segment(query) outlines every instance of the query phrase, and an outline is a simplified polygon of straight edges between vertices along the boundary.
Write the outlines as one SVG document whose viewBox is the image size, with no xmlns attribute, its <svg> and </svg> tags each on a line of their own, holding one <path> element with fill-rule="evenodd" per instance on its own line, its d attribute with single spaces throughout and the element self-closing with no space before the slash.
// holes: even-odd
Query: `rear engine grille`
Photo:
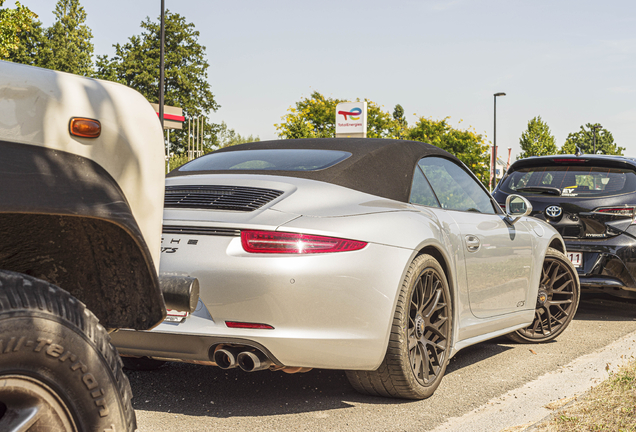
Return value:
<svg viewBox="0 0 636 432">
<path fill-rule="evenodd" d="M 177 226 L 165 226 L 164 224 L 162 232 L 165 234 L 173 234 L 196 235 L 224 236 L 240 236 L 240 230 L 238 229 L 227 228 L 205 227 Z"/>
<path fill-rule="evenodd" d="M 261 188 L 234 186 L 224 186 L 217 185 L 213 186 L 166 186 L 165 205 L 166 208 L 188 208 L 244 211 L 249 212 L 257 209 L 268 203 L 284 193 L 283 191 Z"/>
</svg>

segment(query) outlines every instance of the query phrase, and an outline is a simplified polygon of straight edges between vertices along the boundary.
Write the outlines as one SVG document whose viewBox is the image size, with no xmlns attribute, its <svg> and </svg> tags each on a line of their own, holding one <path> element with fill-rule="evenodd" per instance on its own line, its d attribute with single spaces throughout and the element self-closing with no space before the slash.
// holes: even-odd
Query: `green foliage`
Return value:
<svg viewBox="0 0 636 432">
<path fill-rule="evenodd" d="M 216 137 L 217 137 L 216 148 L 222 148 L 245 143 L 259 141 L 261 140 L 258 136 L 254 137 L 251 135 L 247 136 L 243 136 L 237 133 L 236 133 L 234 129 L 229 129 L 224 121 L 220 123 L 219 128 Z"/>
<path fill-rule="evenodd" d="M 90 29 L 85 23 L 87 16 L 83 7 L 79 4 L 79 0 L 58 0 L 54 13 L 56 20 L 52 27 L 46 29 L 46 38 L 49 42 L 37 54 L 41 59 L 41 66 L 51 69 L 86 76 L 93 76 L 93 66 L 92 57 L 93 53 L 92 34 Z"/>
<path fill-rule="evenodd" d="M 173 154 L 170 158 L 165 160 L 165 172 L 166 174 L 171 171 L 174 170 L 188 162 L 188 158 L 186 154 Z"/>
<path fill-rule="evenodd" d="M 188 119 L 200 116 L 207 116 L 208 111 L 215 111 L 219 108 L 207 80 L 207 70 L 209 66 L 205 53 L 206 48 L 198 43 L 199 33 L 193 23 L 188 23 L 183 16 L 166 10 L 165 18 L 165 104 L 183 108 L 184 116 Z M 114 45 L 116 53 L 114 57 L 98 56 L 96 77 L 115 81 L 136 89 L 151 102 L 158 103 L 159 85 L 160 41 L 160 23 L 147 19 L 141 23 L 142 33 L 129 38 L 128 43 Z M 170 131 L 171 147 L 182 153 L 187 143 L 187 126 L 182 130 Z M 203 143 L 214 143 L 219 126 L 205 120 L 203 130 Z"/>
<path fill-rule="evenodd" d="M 478 178 L 483 184 L 488 185 L 490 171 L 489 166 L 488 145 L 486 144 L 483 136 L 471 130 L 462 130 L 451 127 L 448 123 L 448 117 L 441 120 L 434 120 L 420 117 L 414 126 L 408 129 L 407 136 L 408 139 L 432 144 L 449 152 L 454 155 L 464 163 Z"/>
<path fill-rule="evenodd" d="M 24 34 L 32 31 L 37 15 L 27 8 L 16 1 L 15 4 L 15 9 L 4 8 L 0 10 L 0 59 L 13 61 L 13 56 L 20 51 L 21 40 Z M 0 0 L 0 9 L 3 5 L 6 0 Z"/>
<path fill-rule="evenodd" d="M 365 99 L 367 103 L 367 138 L 397 138 L 396 133 L 396 123 L 390 114 L 381 110 L 381 109 L 377 104 L 372 101 Z"/>
<path fill-rule="evenodd" d="M 594 124 L 588 123 L 580 127 L 580 131 L 569 134 L 561 150 L 561 154 L 575 154 L 578 148 L 585 154 L 594 154 L 592 126 L 600 126 L 598 123 Z M 625 148 L 617 145 L 614 141 L 612 134 L 608 130 L 599 127 L 596 132 L 596 147 L 597 153 L 609 155 L 622 155 Z"/>
<path fill-rule="evenodd" d="M 326 138 L 335 136 L 336 105 L 346 100 L 327 98 L 315 90 L 309 98 L 302 98 L 294 107 L 290 107 L 287 114 L 282 117 L 283 122 L 275 125 L 279 137 L 284 139 L 303 138 Z M 377 104 L 372 101 L 365 99 L 367 103 L 367 137 L 372 138 L 396 138 L 397 123 L 388 112 L 384 112 Z"/>
<path fill-rule="evenodd" d="M 541 156 L 557 154 L 558 149 L 555 143 L 555 139 L 546 123 L 542 120 L 539 115 L 528 122 L 527 130 L 522 133 L 519 142 L 522 151 L 518 157 L 520 159 L 532 156 Z"/>
<path fill-rule="evenodd" d="M 335 136 L 335 113 L 337 104 L 344 101 L 338 99 L 326 98 L 318 92 L 314 91 L 309 98 L 303 98 L 298 102 L 296 102 L 296 108 L 290 107 L 287 114 L 283 118 L 283 123 L 275 125 L 279 137 L 287 139 L 302 138 L 323 138 Z"/>
<path fill-rule="evenodd" d="M 396 130 L 395 134 L 396 138 L 405 139 L 407 135 L 408 129 L 408 124 L 405 115 L 403 107 L 399 104 L 397 104 L 394 109 L 393 114 L 393 118 Z"/>
<path fill-rule="evenodd" d="M 19 39 L 18 48 L 9 54 L 5 60 L 17 63 L 41 67 L 45 67 L 44 61 L 47 57 L 46 53 L 51 49 L 46 36 L 46 31 L 42 26 L 41 21 L 33 20 L 30 29 L 19 33 Z"/>
</svg>

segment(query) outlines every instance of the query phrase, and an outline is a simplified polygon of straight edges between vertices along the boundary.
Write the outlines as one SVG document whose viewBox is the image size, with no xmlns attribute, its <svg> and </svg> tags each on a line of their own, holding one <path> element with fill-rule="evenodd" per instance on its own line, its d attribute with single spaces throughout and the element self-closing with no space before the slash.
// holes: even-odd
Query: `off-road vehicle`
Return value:
<svg viewBox="0 0 636 432">
<path fill-rule="evenodd" d="M 156 114 L 144 96 L 119 84 L 0 61 L 0 431 L 120 431 L 136 429 L 130 387 L 116 350 L 110 343 L 109 332 L 119 328 L 150 329 L 164 319 L 166 311 L 157 276 L 160 248 L 164 182 L 164 160 L 162 130 Z"/>
</svg>

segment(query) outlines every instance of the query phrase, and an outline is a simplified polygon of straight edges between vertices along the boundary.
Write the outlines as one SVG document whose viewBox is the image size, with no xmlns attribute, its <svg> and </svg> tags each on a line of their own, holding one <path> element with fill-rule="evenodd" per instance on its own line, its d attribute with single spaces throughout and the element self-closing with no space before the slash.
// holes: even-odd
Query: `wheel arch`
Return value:
<svg viewBox="0 0 636 432">
<path fill-rule="evenodd" d="M 454 281 L 453 276 L 450 271 L 448 260 L 438 247 L 432 245 L 428 245 L 420 249 L 416 255 L 416 257 L 421 255 L 426 254 L 433 256 L 439 263 L 444 271 L 449 286 L 449 290 L 453 293 L 452 298 L 454 295 L 454 291 L 455 291 L 453 283 Z M 454 298 L 452 299 L 454 303 Z"/>
<path fill-rule="evenodd" d="M 457 326 L 459 315 L 459 308 L 456 307 L 459 301 L 458 294 L 459 296 L 458 289 L 454 286 L 455 279 L 450 267 L 451 263 L 450 260 L 439 246 L 431 244 L 423 246 L 413 258 L 414 259 L 418 256 L 426 254 L 433 256 L 439 263 L 445 274 L 449 289 L 450 295 L 452 317 L 451 324 L 451 339 L 449 345 L 450 353 L 449 358 L 454 355 L 454 344 L 457 339 L 459 327 Z"/>
<path fill-rule="evenodd" d="M 59 286 L 84 303 L 99 319 L 105 328 L 124 328 L 149 329 L 161 321 L 166 313 L 152 256 L 124 193 L 111 175 L 93 160 L 69 153 L 28 145 L 0 141 L 0 268 L 32 276 Z"/>
<path fill-rule="evenodd" d="M 566 248 L 563 241 L 562 240 L 559 236 L 554 236 L 550 241 L 548 245 L 548 247 L 550 247 L 557 250 L 562 253 L 566 253 Z"/>
</svg>

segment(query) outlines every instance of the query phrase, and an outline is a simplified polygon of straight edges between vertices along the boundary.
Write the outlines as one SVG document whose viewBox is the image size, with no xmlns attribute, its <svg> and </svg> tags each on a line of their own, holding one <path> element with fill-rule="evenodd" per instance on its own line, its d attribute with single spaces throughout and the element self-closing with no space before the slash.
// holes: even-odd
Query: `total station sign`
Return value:
<svg viewBox="0 0 636 432">
<path fill-rule="evenodd" d="M 346 103 L 341 103 L 336 106 L 336 137 L 344 137 L 348 136 L 355 137 L 366 137 L 367 127 L 367 102 L 344 102 Z"/>
</svg>

